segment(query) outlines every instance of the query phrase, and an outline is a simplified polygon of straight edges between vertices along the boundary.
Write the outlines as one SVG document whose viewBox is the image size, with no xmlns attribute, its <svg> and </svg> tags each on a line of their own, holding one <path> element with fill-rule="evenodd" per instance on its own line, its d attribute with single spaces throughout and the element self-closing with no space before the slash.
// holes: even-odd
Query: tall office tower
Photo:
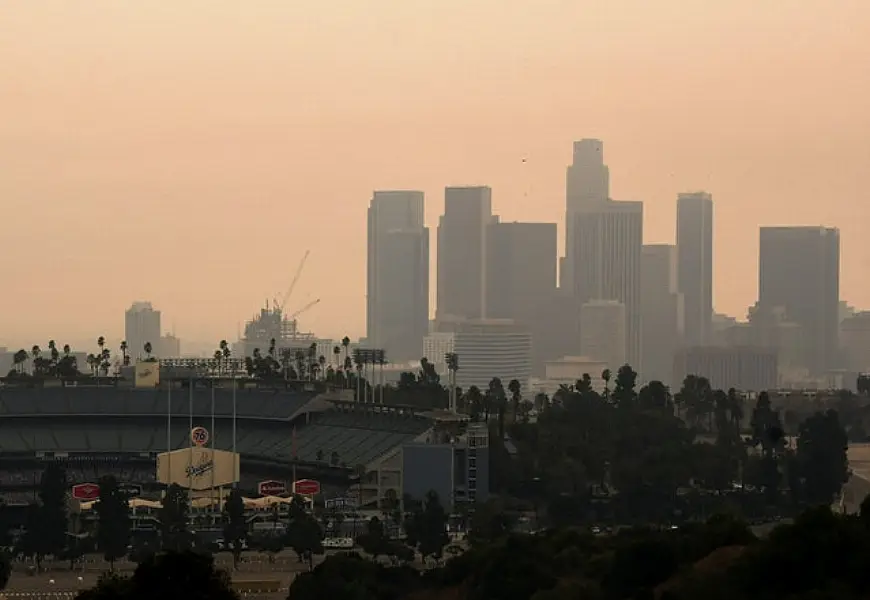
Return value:
<svg viewBox="0 0 870 600">
<path fill-rule="evenodd" d="M 713 274 L 713 207 L 712 196 L 707 192 L 679 193 L 677 203 L 677 222 L 676 235 L 678 258 L 677 268 L 678 278 L 678 291 L 684 295 L 685 341 L 687 346 L 700 346 L 710 344 L 713 308 L 712 280 Z"/>
<path fill-rule="evenodd" d="M 558 317 L 553 309 L 556 291 L 557 239 L 557 225 L 553 223 L 503 223 L 496 220 L 489 226 L 486 303 L 486 318 L 497 319 L 511 319 L 528 328 L 533 338 L 533 369 L 539 372 L 543 370 L 545 361 L 557 357 L 561 348 L 552 332 L 554 325 L 564 327 L 564 321 L 556 325 L 553 321 Z"/>
<path fill-rule="evenodd" d="M 839 229 L 805 226 L 801 227 L 761 227 L 760 232 L 759 269 L 759 308 L 763 310 L 779 307 L 785 308 L 785 317 L 803 327 L 804 348 L 802 354 L 807 368 L 813 375 L 820 375 L 837 366 L 839 322 L 839 282 L 840 242 Z"/>
<path fill-rule="evenodd" d="M 683 331 L 683 297 L 677 290 L 677 252 L 675 246 L 663 244 L 643 245 L 641 259 L 641 312 L 642 334 L 641 381 L 657 380 L 672 386 L 678 386 L 680 382 L 672 381 L 675 354 L 681 343 Z"/>
<path fill-rule="evenodd" d="M 575 254 L 574 249 L 576 236 L 574 231 L 575 217 L 582 209 L 606 202 L 609 198 L 609 170 L 603 161 L 603 141 L 592 139 L 584 139 L 573 143 L 573 164 L 568 166 L 566 177 L 566 239 L 565 259 L 560 261 L 560 286 L 567 290 L 573 287 L 572 278 L 575 271 L 573 263 Z"/>
<path fill-rule="evenodd" d="M 440 219 L 438 230 L 437 293 L 437 318 L 458 317 L 473 319 L 481 318 L 485 315 L 486 305 L 487 230 L 493 219 L 492 212 L 491 189 L 487 187 L 447 187 L 445 191 L 445 213 Z"/>
<path fill-rule="evenodd" d="M 545 306 L 556 289 L 557 239 L 557 225 L 553 223 L 536 223 L 502 222 L 496 220 L 489 226 L 488 237 L 487 293 L 486 312 L 488 318 L 511 319 L 522 322 L 533 320 L 540 307 Z"/>
<path fill-rule="evenodd" d="M 161 335 L 161 312 L 154 309 L 150 302 L 136 301 L 125 313 L 125 340 L 127 344 L 129 354 L 133 360 L 147 356 L 144 349 L 145 343 L 150 343 L 152 347 L 152 354 L 156 355 L 159 350 Z"/>
<path fill-rule="evenodd" d="M 626 340 L 625 344 L 627 361 L 637 370 L 641 370 L 641 343 L 640 268 L 643 233 L 643 204 L 638 202 L 609 201 L 596 207 L 585 208 L 574 216 L 574 229 L 575 233 L 573 286 L 575 306 L 580 306 L 593 300 L 614 300 L 624 304 L 626 316 Z"/>
<path fill-rule="evenodd" d="M 424 225 L 424 193 L 419 191 L 375 191 L 368 212 L 367 305 L 367 345 L 384 349 L 389 360 L 395 362 L 418 359 L 423 338 L 428 331 L 429 305 L 429 230 Z"/>
</svg>

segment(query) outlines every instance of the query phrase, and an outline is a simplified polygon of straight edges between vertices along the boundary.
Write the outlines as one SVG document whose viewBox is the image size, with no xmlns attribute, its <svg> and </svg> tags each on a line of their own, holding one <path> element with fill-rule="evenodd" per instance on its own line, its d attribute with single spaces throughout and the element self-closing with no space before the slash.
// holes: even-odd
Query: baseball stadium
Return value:
<svg viewBox="0 0 870 600">
<path fill-rule="evenodd" d="M 431 436 L 435 420 L 411 408 L 355 403 L 353 390 L 334 389 L 320 382 L 284 381 L 266 383 L 246 376 L 196 375 L 189 369 L 155 363 L 145 371 L 136 366 L 135 376 L 71 383 L 57 380 L 6 382 L 0 387 L 0 495 L 8 505 L 33 502 L 43 469 L 51 460 L 63 463 L 72 486 L 97 482 L 102 476 L 111 475 L 143 498 L 158 499 L 166 485 L 172 482 L 198 491 L 236 484 L 247 498 L 262 495 L 264 481 L 273 491 L 290 490 L 297 479 L 315 480 L 324 497 L 345 495 L 350 488 L 360 505 L 375 507 L 388 488 L 401 494 L 398 472 L 392 478 L 388 471 L 401 468 L 398 450 L 405 444 Z M 207 447 L 214 453 L 203 460 L 194 458 L 193 445 Z M 191 439 L 194 429 L 202 439 Z"/>
</svg>

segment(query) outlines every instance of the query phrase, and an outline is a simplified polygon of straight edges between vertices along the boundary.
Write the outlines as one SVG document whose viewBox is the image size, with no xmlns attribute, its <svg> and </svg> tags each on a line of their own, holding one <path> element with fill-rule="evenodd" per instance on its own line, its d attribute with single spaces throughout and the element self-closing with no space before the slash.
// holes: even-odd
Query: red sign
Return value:
<svg viewBox="0 0 870 600">
<path fill-rule="evenodd" d="M 269 480 L 265 481 L 261 481 L 258 485 L 258 491 L 261 496 L 274 496 L 286 493 L 287 487 L 284 482 L 273 480 Z"/>
<path fill-rule="evenodd" d="M 98 499 L 100 490 L 99 485 L 95 483 L 83 483 L 72 486 L 72 498 L 82 501 L 92 501 Z"/>
<path fill-rule="evenodd" d="M 321 487 L 319 482 L 315 480 L 304 479 L 294 482 L 293 490 L 295 494 L 306 496 L 313 496 L 319 494 Z"/>
</svg>

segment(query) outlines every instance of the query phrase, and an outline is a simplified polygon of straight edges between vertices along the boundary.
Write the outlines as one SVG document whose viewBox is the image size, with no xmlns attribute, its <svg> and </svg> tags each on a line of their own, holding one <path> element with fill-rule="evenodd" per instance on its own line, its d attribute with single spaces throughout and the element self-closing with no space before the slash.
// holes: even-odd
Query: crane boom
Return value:
<svg viewBox="0 0 870 600">
<path fill-rule="evenodd" d="M 280 303 L 276 308 L 283 311 L 285 308 L 299 280 L 308 257 L 310 253 L 310 250 L 306 250 L 297 268 L 289 287 Z"/>
<path fill-rule="evenodd" d="M 308 303 L 290 315 L 286 317 L 288 320 L 292 320 L 301 314 L 318 304 L 321 300 L 317 298 Z"/>
</svg>

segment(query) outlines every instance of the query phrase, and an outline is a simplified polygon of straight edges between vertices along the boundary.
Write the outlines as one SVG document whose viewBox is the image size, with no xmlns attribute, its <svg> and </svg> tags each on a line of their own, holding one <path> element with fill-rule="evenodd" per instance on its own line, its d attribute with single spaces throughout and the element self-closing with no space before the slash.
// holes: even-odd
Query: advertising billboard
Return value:
<svg viewBox="0 0 870 600">
<path fill-rule="evenodd" d="M 160 381 L 159 374 L 159 363 L 155 361 L 137 361 L 135 365 L 135 382 L 134 384 L 136 388 L 153 388 L 158 386 Z"/>
<path fill-rule="evenodd" d="M 320 484 L 318 481 L 309 479 L 302 479 L 294 482 L 293 487 L 294 494 L 305 496 L 313 496 L 320 493 Z"/>
<path fill-rule="evenodd" d="M 277 496 L 286 493 L 287 487 L 284 482 L 273 480 L 269 480 L 265 481 L 261 481 L 258 485 L 258 491 L 261 496 Z"/>
<path fill-rule="evenodd" d="M 99 499 L 100 488 L 98 484 L 94 483 L 82 483 L 72 486 L 71 494 L 74 499 L 82 501 L 91 501 Z"/>
<path fill-rule="evenodd" d="M 239 481 L 239 454 L 201 446 L 160 453 L 157 458 L 157 478 L 159 482 L 168 485 L 175 484 L 191 490 L 204 490 L 231 485 Z"/>
</svg>

